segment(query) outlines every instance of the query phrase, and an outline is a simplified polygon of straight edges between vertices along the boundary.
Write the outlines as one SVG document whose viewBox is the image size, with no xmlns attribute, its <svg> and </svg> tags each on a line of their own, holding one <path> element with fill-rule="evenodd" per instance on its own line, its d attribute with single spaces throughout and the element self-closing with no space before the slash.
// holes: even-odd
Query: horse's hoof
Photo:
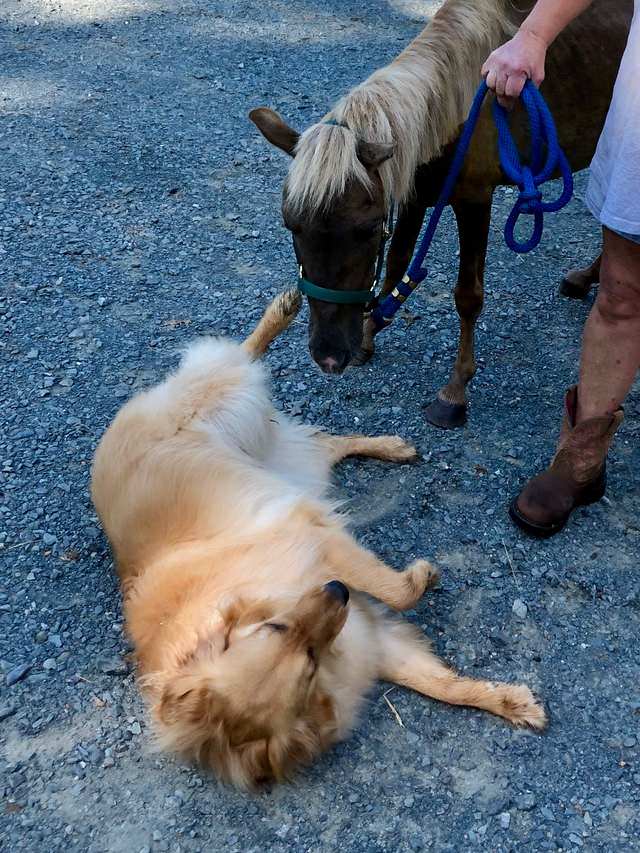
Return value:
<svg viewBox="0 0 640 853">
<path fill-rule="evenodd" d="M 437 427 L 444 429 L 453 429 L 463 427 L 467 421 L 467 404 L 455 404 L 446 402 L 437 397 L 433 402 L 423 407 L 427 421 Z"/>
<path fill-rule="evenodd" d="M 355 367 L 362 366 L 366 364 L 373 357 L 375 350 L 369 350 L 361 349 L 352 359 L 349 366 Z"/>
<path fill-rule="evenodd" d="M 577 284 L 566 277 L 562 279 L 559 290 L 560 295 L 573 299 L 584 300 L 587 298 L 591 290 L 592 285 L 589 283 L 585 284 Z"/>
</svg>

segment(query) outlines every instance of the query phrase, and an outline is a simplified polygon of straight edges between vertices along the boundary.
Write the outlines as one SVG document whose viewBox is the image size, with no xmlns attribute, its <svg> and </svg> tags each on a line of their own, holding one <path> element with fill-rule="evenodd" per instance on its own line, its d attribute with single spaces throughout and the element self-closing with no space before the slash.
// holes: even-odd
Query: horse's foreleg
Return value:
<svg viewBox="0 0 640 853">
<path fill-rule="evenodd" d="M 416 198 L 404 205 L 399 214 L 398 220 L 395 226 L 386 261 L 385 276 L 379 295 L 380 300 L 386 297 L 400 281 L 408 268 L 422 224 L 427 204 Z M 351 364 L 357 366 L 365 364 L 373 355 L 375 350 L 373 325 L 369 319 L 365 319 L 364 324 L 362 346 L 359 354 L 352 360 Z"/>
<path fill-rule="evenodd" d="M 460 252 L 458 280 L 454 293 L 456 306 L 460 320 L 460 335 L 458 353 L 448 383 L 439 391 L 435 400 L 424 409 L 430 423 L 442 428 L 453 428 L 463 426 L 467 416 L 466 386 L 476 372 L 474 345 L 475 324 L 483 306 L 483 279 L 491 210 L 491 199 L 485 202 L 456 201 L 452 204 L 458 225 Z"/>
<path fill-rule="evenodd" d="M 560 294 L 571 298 L 580 299 L 585 299 L 588 295 L 593 285 L 599 282 L 601 254 L 589 266 L 579 269 L 573 269 L 568 271 L 562 281 L 560 287 Z"/>
</svg>

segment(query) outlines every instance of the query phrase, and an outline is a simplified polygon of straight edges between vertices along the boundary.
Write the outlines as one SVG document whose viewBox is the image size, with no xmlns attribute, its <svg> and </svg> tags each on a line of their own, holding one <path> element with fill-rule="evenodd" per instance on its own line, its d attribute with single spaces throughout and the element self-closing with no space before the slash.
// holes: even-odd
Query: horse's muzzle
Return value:
<svg viewBox="0 0 640 853">
<path fill-rule="evenodd" d="M 351 352 L 344 352 L 334 353 L 330 355 L 317 355 L 312 352 L 312 356 L 322 371 L 328 374 L 342 374 L 350 362 L 352 357 Z"/>
</svg>

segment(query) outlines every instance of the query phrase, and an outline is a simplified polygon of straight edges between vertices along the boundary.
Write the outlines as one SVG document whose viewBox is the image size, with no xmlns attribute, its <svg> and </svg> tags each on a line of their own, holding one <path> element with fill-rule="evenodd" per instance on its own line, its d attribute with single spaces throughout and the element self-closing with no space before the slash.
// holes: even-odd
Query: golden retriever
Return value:
<svg viewBox="0 0 640 853">
<path fill-rule="evenodd" d="M 436 657 L 417 630 L 393 617 L 367 595 L 396 610 L 412 607 L 438 576 L 428 562 L 419 559 L 398 573 L 355 542 L 345 528 L 345 520 L 326 496 L 332 464 L 354 454 L 398 463 L 414 460 L 416 451 L 398 437 L 330 436 L 291 420 L 273 409 L 263 368 L 256 361 L 276 335 L 287 327 L 300 305 L 296 294 L 284 293 L 274 301 L 244 345 L 211 338 L 193 342 L 176 373 L 126 404 L 104 435 L 95 455 L 92 476 L 92 497 L 114 553 L 122 585 L 127 629 L 135 646 L 143 687 L 149 698 L 160 745 L 214 769 L 220 777 L 246 789 L 263 780 L 281 780 L 349 732 L 364 696 L 378 678 L 394 682 L 446 702 L 483 708 L 518 725 L 543 728 L 546 714 L 526 686 L 487 682 L 459 676 Z"/>
</svg>

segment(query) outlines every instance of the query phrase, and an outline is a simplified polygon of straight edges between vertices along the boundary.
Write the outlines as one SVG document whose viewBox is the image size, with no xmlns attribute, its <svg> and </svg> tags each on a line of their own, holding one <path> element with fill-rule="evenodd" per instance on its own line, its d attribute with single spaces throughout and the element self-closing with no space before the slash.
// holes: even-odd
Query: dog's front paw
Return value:
<svg viewBox="0 0 640 853">
<path fill-rule="evenodd" d="M 383 436 L 385 444 L 384 449 L 386 461 L 400 463 L 414 462 L 419 459 L 419 454 L 415 446 L 396 435 Z"/>
<path fill-rule="evenodd" d="M 296 286 L 281 293 L 277 298 L 279 301 L 279 309 L 283 317 L 293 319 L 299 312 L 302 306 L 302 297 L 300 292 Z"/>
<path fill-rule="evenodd" d="M 540 731 L 547 726 L 547 718 L 544 708 L 535 698 L 531 690 L 526 685 L 502 685 L 500 695 L 500 704 L 496 712 L 517 726 L 527 726 Z"/>
<path fill-rule="evenodd" d="M 440 578 L 440 574 L 437 568 L 424 559 L 418 559 L 409 565 L 403 573 L 407 589 L 406 600 L 401 609 L 408 609 L 415 605 L 425 592 L 428 589 L 436 585 Z"/>
</svg>

